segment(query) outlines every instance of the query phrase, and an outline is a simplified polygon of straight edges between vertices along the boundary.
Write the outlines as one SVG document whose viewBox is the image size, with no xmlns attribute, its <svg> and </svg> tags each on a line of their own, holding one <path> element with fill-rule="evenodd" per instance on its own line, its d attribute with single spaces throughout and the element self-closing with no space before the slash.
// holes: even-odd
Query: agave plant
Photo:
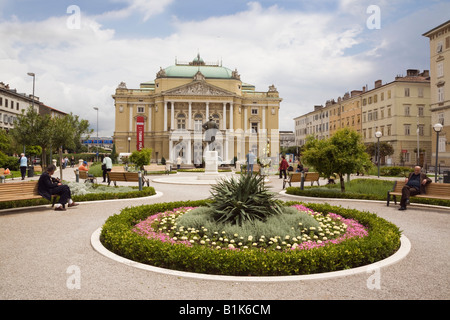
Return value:
<svg viewBox="0 0 450 320">
<path fill-rule="evenodd" d="M 228 222 L 240 225 L 245 221 L 253 221 L 258 220 L 265 221 L 269 216 L 282 213 L 283 207 L 280 201 L 276 199 L 274 195 L 268 191 L 264 184 L 264 177 L 257 175 L 241 175 L 239 179 L 232 178 L 228 180 L 222 180 L 212 187 L 210 199 L 213 201 L 209 205 L 212 210 L 214 220 L 218 222 Z"/>
</svg>

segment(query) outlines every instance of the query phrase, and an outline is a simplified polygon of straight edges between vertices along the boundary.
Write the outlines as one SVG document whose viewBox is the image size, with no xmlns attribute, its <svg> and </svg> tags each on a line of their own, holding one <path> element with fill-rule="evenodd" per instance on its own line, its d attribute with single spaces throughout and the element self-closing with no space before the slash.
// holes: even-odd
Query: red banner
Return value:
<svg viewBox="0 0 450 320">
<path fill-rule="evenodd" d="M 137 143 L 136 147 L 139 152 L 144 146 L 144 117 L 142 116 L 138 116 L 136 119 L 136 125 L 137 139 Z"/>
</svg>

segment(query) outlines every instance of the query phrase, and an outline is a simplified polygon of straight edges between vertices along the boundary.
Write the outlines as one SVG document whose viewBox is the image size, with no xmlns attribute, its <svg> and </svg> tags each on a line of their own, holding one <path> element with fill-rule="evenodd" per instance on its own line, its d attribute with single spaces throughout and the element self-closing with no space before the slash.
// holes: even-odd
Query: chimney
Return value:
<svg viewBox="0 0 450 320">
<path fill-rule="evenodd" d="M 357 96 L 358 95 L 362 95 L 360 94 L 364 91 L 358 90 L 352 90 L 351 93 L 351 97 Z"/>
<path fill-rule="evenodd" d="M 374 84 L 375 88 L 378 88 L 382 86 L 382 80 L 376 80 Z"/>
<path fill-rule="evenodd" d="M 419 70 L 415 69 L 407 69 L 407 76 L 418 76 L 419 74 Z"/>
<path fill-rule="evenodd" d="M 427 78 L 431 76 L 430 75 L 429 70 L 424 70 L 421 75 L 422 76 Z"/>
</svg>

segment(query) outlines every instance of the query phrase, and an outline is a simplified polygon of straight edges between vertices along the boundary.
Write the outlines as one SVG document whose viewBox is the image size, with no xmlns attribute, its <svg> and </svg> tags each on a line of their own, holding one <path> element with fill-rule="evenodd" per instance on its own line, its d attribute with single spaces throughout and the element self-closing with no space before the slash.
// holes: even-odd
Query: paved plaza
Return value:
<svg viewBox="0 0 450 320">
<path fill-rule="evenodd" d="M 210 184 L 180 184 L 159 180 L 168 176 L 150 176 L 151 184 L 159 194 L 155 196 L 137 199 L 85 202 L 64 212 L 56 212 L 48 206 L 0 211 L 0 299 L 85 299 L 89 300 L 114 299 L 218 299 L 283 300 L 332 299 L 449 299 L 450 295 L 450 209 L 419 205 L 412 205 L 405 211 L 398 211 L 398 206 L 387 207 L 385 202 L 373 201 L 329 200 L 294 197 L 278 193 L 282 190 L 282 181 L 276 176 L 271 176 L 268 185 L 283 200 L 297 199 L 307 202 L 327 202 L 331 204 L 373 212 L 399 226 L 412 246 L 409 253 L 402 259 L 377 271 L 379 279 L 378 286 L 370 286 L 374 273 L 368 272 L 339 277 L 309 280 L 263 281 L 224 281 L 206 278 L 192 278 L 176 274 L 153 272 L 121 263 L 98 252 L 91 244 L 91 237 L 102 225 L 109 216 L 119 213 L 125 207 L 169 201 L 206 199 L 210 194 Z M 71 286 L 71 278 L 78 271 L 80 287 Z M 74 180 L 73 169 L 64 170 L 64 179 Z M 191 179 L 193 173 L 179 173 L 172 178 Z M 7 183 L 14 183 L 21 180 L 16 179 Z"/>
</svg>

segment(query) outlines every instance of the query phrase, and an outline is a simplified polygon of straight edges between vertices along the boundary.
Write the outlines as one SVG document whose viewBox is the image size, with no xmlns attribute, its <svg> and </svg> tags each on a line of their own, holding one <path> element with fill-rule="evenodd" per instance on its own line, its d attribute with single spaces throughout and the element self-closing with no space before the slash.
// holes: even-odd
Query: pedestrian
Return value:
<svg viewBox="0 0 450 320">
<path fill-rule="evenodd" d="M 107 173 L 110 172 L 111 172 L 112 166 L 112 160 L 110 157 L 108 153 L 104 158 L 102 163 L 103 177 L 103 182 L 106 182 Z M 109 179 L 109 175 L 108 178 L 108 183 L 110 182 Z"/>
<path fill-rule="evenodd" d="M 83 163 L 78 167 L 79 171 L 88 171 L 89 169 L 88 170 L 88 165 L 87 161 L 83 161 Z"/>
<path fill-rule="evenodd" d="M 181 166 L 182 162 L 182 159 L 179 155 L 176 160 L 177 162 L 177 170 L 179 170 Z"/>
<path fill-rule="evenodd" d="M 279 175 L 279 179 L 283 178 L 282 177 L 282 174 L 284 174 L 284 178 L 286 179 L 287 177 L 286 170 L 288 169 L 289 165 L 284 155 L 282 155 L 282 159 L 279 165 L 279 171 L 280 171 Z"/>
<path fill-rule="evenodd" d="M 425 174 L 421 172 L 421 166 L 415 166 L 414 170 L 405 181 L 406 183 L 402 189 L 402 193 L 399 210 L 406 210 L 406 206 L 409 201 L 410 196 L 421 194 L 426 194 L 426 186 L 433 181 Z"/>
<path fill-rule="evenodd" d="M 255 161 L 256 157 L 252 151 L 250 150 L 248 154 L 247 155 L 247 173 L 253 174 L 253 168 Z"/>
<path fill-rule="evenodd" d="M 38 191 L 41 196 L 46 199 L 50 201 L 53 195 L 59 195 L 59 201 L 55 205 L 55 211 L 66 211 L 65 204 L 68 203 L 68 207 L 73 207 L 79 205 L 71 199 L 71 190 L 67 185 L 63 185 L 59 179 L 51 177 L 57 168 L 52 164 L 47 167 L 46 172 L 43 172 L 38 181 Z"/>
<path fill-rule="evenodd" d="M 20 168 L 22 180 L 24 180 L 26 175 L 27 165 L 28 159 L 26 158 L 24 153 L 21 153 L 19 161 L 20 165 Z"/>
</svg>

